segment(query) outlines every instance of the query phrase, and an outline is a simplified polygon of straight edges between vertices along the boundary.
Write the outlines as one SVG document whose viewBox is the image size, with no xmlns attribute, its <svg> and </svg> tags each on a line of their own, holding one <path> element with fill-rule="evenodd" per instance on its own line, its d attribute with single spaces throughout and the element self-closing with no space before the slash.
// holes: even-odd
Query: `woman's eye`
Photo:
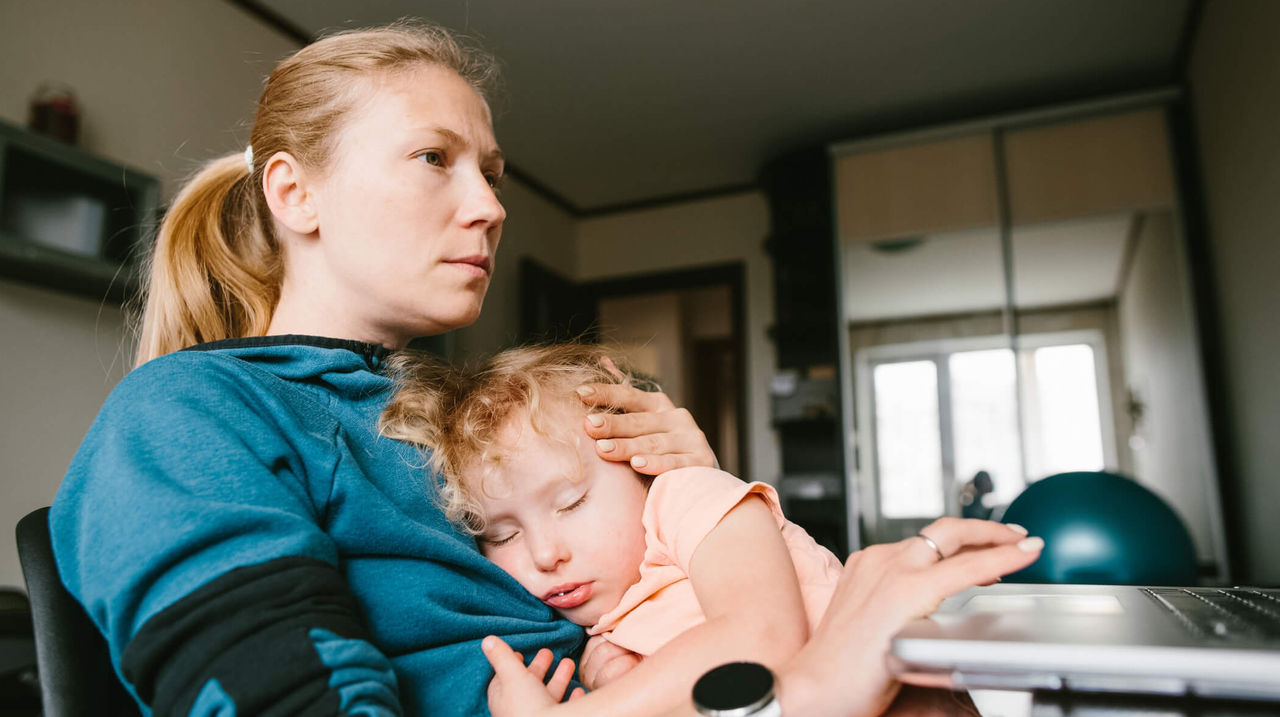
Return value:
<svg viewBox="0 0 1280 717">
<path fill-rule="evenodd" d="M 489 186 L 496 192 L 502 188 L 504 176 L 500 174 L 486 174 L 485 178 Z"/>
<path fill-rule="evenodd" d="M 420 159 L 430 165 L 443 167 L 445 164 L 445 156 L 442 152 L 436 151 L 427 151 L 419 154 L 419 159 Z"/>
<path fill-rule="evenodd" d="M 564 513 L 572 511 L 580 507 L 585 503 L 588 494 L 584 493 L 582 496 L 569 505 L 561 509 L 560 512 Z"/>
</svg>

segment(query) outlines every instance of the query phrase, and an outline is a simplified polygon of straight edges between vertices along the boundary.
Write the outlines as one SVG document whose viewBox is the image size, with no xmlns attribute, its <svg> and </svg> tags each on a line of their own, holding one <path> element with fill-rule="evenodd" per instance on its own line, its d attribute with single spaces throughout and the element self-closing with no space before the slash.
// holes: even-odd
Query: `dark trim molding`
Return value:
<svg viewBox="0 0 1280 717">
<path fill-rule="evenodd" d="M 575 215 L 579 218 L 590 218 L 608 215 L 652 209 L 695 201 L 713 199 L 754 191 L 761 191 L 758 183 L 752 182 L 717 187 L 620 203 L 581 210 Z"/>
<path fill-rule="evenodd" d="M 1174 64 L 1175 80 L 1189 90 L 1189 67 L 1204 12 L 1205 0 L 1190 0 L 1186 17 L 1174 58 Z"/>
<path fill-rule="evenodd" d="M 545 200 L 576 218 L 582 217 L 582 210 L 567 199 L 544 184 L 508 161 L 505 165 L 504 174 L 516 180 L 521 184 Z"/>
<path fill-rule="evenodd" d="M 1203 372 L 1213 455 L 1216 463 L 1227 559 L 1222 568 L 1224 578 L 1233 583 L 1248 583 L 1257 579 L 1249 573 L 1249 544 L 1242 519 L 1245 496 L 1231 443 L 1236 432 L 1229 401 L 1227 367 L 1222 346 L 1220 295 L 1213 263 L 1211 230 L 1208 218 L 1202 165 L 1191 95 L 1189 86 L 1183 100 L 1168 105 L 1167 115 L 1184 239 L 1184 247 L 1187 252 L 1197 336 Z"/>
<path fill-rule="evenodd" d="M 294 40 L 303 46 L 310 44 L 316 37 L 281 15 L 263 5 L 255 0 L 228 0 L 229 3 L 243 10 L 278 32 Z"/>
</svg>

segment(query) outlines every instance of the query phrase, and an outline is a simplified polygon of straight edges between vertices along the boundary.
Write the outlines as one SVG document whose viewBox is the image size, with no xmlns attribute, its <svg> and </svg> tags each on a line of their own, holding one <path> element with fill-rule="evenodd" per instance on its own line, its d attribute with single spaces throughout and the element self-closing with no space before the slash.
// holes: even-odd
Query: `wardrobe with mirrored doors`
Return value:
<svg viewBox="0 0 1280 717">
<path fill-rule="evenodd" d="M 1176 91 L 1162 91 L 833 145 L 829 152 L 839 299 L 839 348 L 848 522 L 863 543 L 908 537 L 940 515 L 995 516 L 1030 483 L 1061 472 L 1106 471 L 1132 478 L 1162 497 L 1188 526 L 1204 581 L 1225 580 L 1226 550 L 1193 270 L 1185 235 L 1170 125 Z"/>
</svg>

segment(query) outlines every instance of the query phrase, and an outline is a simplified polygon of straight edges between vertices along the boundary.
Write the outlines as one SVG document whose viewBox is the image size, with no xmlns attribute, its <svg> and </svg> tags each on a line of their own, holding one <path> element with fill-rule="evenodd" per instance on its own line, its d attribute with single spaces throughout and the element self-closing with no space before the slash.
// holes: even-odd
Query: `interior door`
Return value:
<svg viewBox="0 0 1280 717">
<path fill-rule="evenodd" d="M 573 339 L 597 341 L 598 304 L 596 298 L 589 287 L 572 281 L 529 257 L 523 257 L 520 264 L 521 328 L 521 341 L 561 341 Z"/>
</svg>

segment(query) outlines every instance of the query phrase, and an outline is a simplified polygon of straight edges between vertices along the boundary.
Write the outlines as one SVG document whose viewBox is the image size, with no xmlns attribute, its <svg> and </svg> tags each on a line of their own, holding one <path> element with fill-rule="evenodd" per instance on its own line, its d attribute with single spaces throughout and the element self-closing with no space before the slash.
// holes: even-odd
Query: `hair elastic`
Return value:
<svg viewBox="0 0 1280 717">
<path fill-rule="evenodd" d="M 253 149 L 251 145 L 247 145 L 244 153 L 244 157 L 246 165 L 250 174 L 254 173 L 253 154 Z"/>
</svg>

